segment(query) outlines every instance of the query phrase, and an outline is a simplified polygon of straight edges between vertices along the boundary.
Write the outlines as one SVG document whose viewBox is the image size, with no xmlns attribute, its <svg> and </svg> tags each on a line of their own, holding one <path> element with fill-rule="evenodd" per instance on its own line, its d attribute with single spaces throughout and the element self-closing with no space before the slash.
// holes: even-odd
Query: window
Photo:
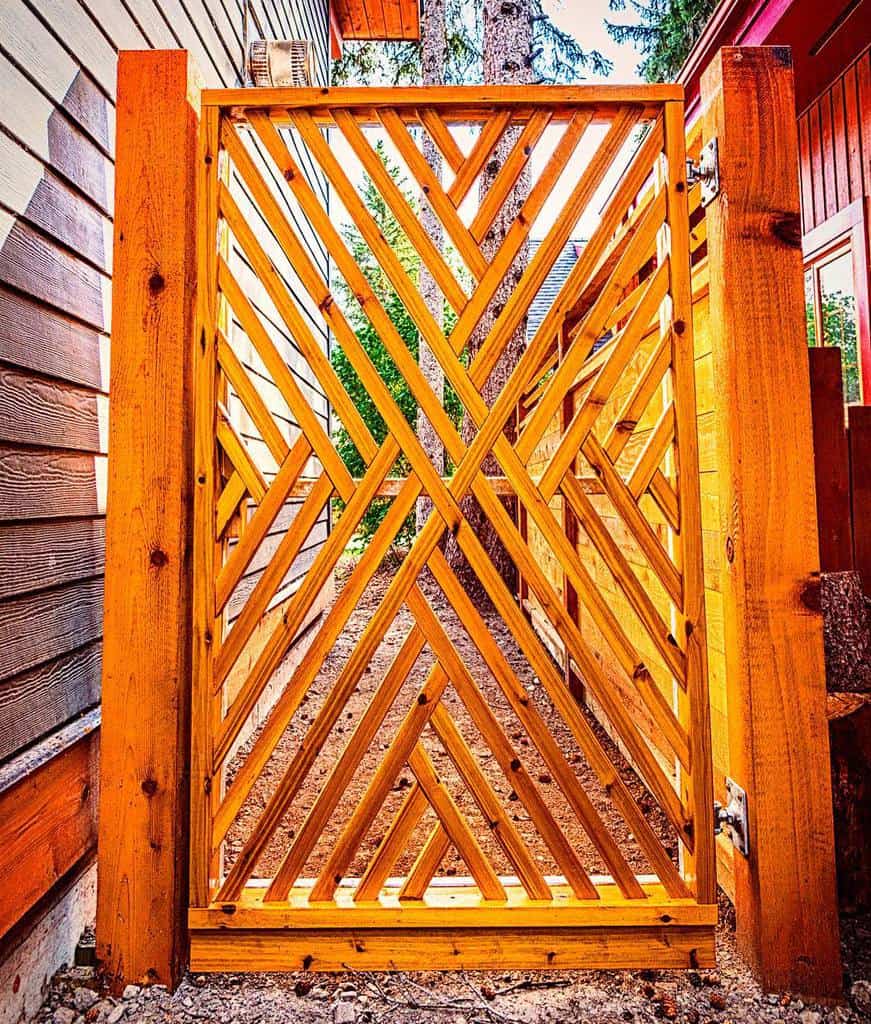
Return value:
<svg viewBox="0 0 871 1024">
<path fill-rule="evenodd" d="M 806 235 L 804 239 L 805 263 L 805 302 L 808 343 L 812 346 L 822 345 L 837 346 L 841 351 L 844 399 L 846 403 L 871 403 L 871 343 L 869 339 L 868 306 L 867 237 L 862 201 L 858 201 Z"/>
</svg>

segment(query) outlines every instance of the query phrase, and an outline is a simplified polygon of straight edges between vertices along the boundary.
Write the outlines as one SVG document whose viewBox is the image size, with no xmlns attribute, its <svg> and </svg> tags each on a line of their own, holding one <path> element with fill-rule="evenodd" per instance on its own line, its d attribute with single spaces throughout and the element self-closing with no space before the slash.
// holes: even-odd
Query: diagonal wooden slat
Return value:
<svg viewBox="0 0 871 1024">
<path fill-rule="evenodd" d="M 287 441 L 281 432 L 259 393 L 223 333 L 218 331 L 218 363 L 264 441 L 277 464 L 281 464 L 288 453 L 289 447 Z"/>
<path fill-rule="evenodd" d="M 418 118 L 424 126 L 455 175 L 465 161 L 465 157 L 449 128 L 435 108 L 422 108 L 417 111 Z"/>
<path fill-rule="evenodd" d="M 399 899 L 409 901 L 422 900 L 440 864 L 450 849 L 451 841 L 441 822 L 439 820 L 433 828 L 412 867 L 399 893 Z"/>
<path fill-rule="evenodd" d="M 448 191 L 448 197 L 455 208 L 460 206 L 498 145 L 501 138 L 511 121 L 511 111 L 503 110 L 490 117 L 482 126 L 470 153 L 462 165 L 457 171 L 455 179 Z"/>
<path fill-rule="evenodd" d="M 355 903 L 376 900 L 394 865 L 404 852 L 419 822 L 428 808 L 429 804 L 418 783 L 415 781 L 401 805 L 355 890 L 354 895 Z"/>
<path fill-rule="evenodd" d="M 457 806 L 449 790 L 439 776 L 425 748 L 418 742 L 409 755 L 408 764 L 436 814 L 451 842 L 465 862 L 485 899 L 498 901 L 506 899 L 506 892 L 464 816 Z"/>
<path fill-rule="evenodd" d="M 215 530 L 216 537 L 220 537 L 235 514 L 240 504 L 248 492 L 240 474 L 234 470 L 216 501 L 215 516 L 216 521 Z"/>
<path fill-rule="evenodd" d="M 219 416 L 216 432 L 216 438 L 253 499 L 257 502 L 262 501 L 269 487 L 262 472 L 249 452 L 246 445 L 230 422 L 227 413 L 222 410 Z"/>
<path fill-rule="evenodd" d="M 479 247 L 460 218 L 454 203 L 444 190 L 442 185 L 426 162 L 403 121 L 390 109 L 379 110 L 379 118 L 411 174 L 417 182 L 467 267 L 476 280 L 481 281 L 487 269 L 487 262 Z M 307 138 L 311 137 L 309 128 Z"/>
<path fill-rule="evenodd" d="M 466 306 L 467 296 L 440 252 L 422 226 L 419 215 L 412 210 L 403 194 L 391 176 L 380 156 L 376 153 L 353 117 L 345 111 L 335 111 L 334 115 L 337 125 L 368 175 L 375 185 L 447 300 L 458 314 Z"/>
<path fill-rule="evenodd" d="M 536 145 L 550 122 L 550 113 L 546 111 L 536 111 L 531 116 L 481 202 L 469 228 L 472 237 L 480 244 L 483 240 L 530 159 Z"/>
<path fill-rule="evenodd" d="M 628 489 L 637 501 L 648 488 L 653 477 L 674 440 L 674 404 L 672 400 L 662 412 L 636 462 L 626 479 Z"/>
</svg>

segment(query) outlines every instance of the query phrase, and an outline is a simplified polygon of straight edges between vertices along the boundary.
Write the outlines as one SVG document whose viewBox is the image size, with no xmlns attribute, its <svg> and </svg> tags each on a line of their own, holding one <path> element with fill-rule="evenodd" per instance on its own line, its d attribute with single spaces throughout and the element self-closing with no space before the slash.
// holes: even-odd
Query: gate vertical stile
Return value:
<svg viewBox="0 0 871 1024">
<path fill-rule="evenodd" d="M 194 461 L 195 481 L 194 504 L 194 638 L 192 704 L 190 905 L 207 906 L 213 895 L 214 860 L 212 823 L 220 786 L 214 786 L 214 721 L 216 701 L 213 690 L 213 655 L 215 632 L 218 626 L 214 594 L 215 565 L 218 548 L 216 535 L 217 455 L 215 441 L 217 401 L 217 340 L 218 304 L 216 264 L 218 228 L 217 188 L 219 179 L 219 139 L 220 107 L 205 105 L 201 121 L 198 161 L 197 230 L 199 277 L 198 313 L 194 346 Z"/>
<path fill-rule="evenodd" d="M 680 500 L 679 545 L 683 578 L 683 627 L 687 657 L 686 691 L 688 700 L 687 730 L 690 741 L 692 771 L 689 795 L 695 838 L 700 847 L 689 868 L 693 878 L 694 890 L 700 903 L 716 903 L 716 866 L 714 842 L 712 758 L 707 653 L 698 440 L 696 415 L 694 335 L 687 186 L 684 103 L 675 101 L 665 103 L 666 181 L 672 302 L 672 332 L 675 424 Z"/>
<path fill-rule="evenodd" d="M 190 869 L 192 966 L 195 970 L 433 966 L 703 966 L 712 962 L 716 915 L 709 723 L 683 108 L 678 87 L 485 89 L 215 90 L 204 95 L 197 217 L 199 292 L 195 361 L 194 659 Z M 622 741 L 683 854 L 683 878 L 553 663 L 518 596 L 508 593 L 460 511 L 464 495 L 474 494 L 517 564 L 519 578 Z M 223 870 L 224 841 L 422 489 L 433 499 L 433 512 L 379 600 L 260 811 Z M 478 430 L 468 446 L 430 393 L 418 367 L 292 155 L 290 132 L 336 191 L 379 267 L 429 344 Z M 468 226 L 459 215 L 463 200 L 506 127 L 540 137 L 547 121 L 562 134 L 491 266 L 479 250 L 488 219 L 480 210 Z M 557 739 L 437 546 L 444 528 L 452 531 L 541 688 L 634 839 L 649 874 L 639 873 L 588 796 Z M 322 244 L 443 442 L 456 471 L 439 479 L 303 243 L 284 203 L 293 203 Z M 649 124 L 595 230 L 499 397 L 488 408 L 481 389 L 603 179 L 642 122 Z M 575 817 L 607 875 L 588 870 L 523 763 L 526 756 L 487 702 L 419 579 L 427 567 Z M 373 499 L 390 494 L 390 510 L 321 620 L 227 788 L 222 782 L 230 753 Z M 404 608 L 414 624 L 363 711 L 332 751 L 324 782 L 300 815 L 272 879 L 252 886 L 252 878 L 388 630 Z M 415 286 L 358 198 L 353 180 L 320 133 L 324 125 L 342 136 L 458 315 L 450 334 L 434 331 Z M 590 126 L 604 129 L 582 172 L 564 187 L 563 206 L 474 360 L 463 362 L 464 346 Z M 630 449 L 636 422 L 599 422 L 619 383 L 640 360 L 670 381 L 674 416 Z M 362 123 L 385 133 L 441 218 L 467 270 L 471 285 L 423 237 L 413 211 L 382 169 Z M 684 800 L 594 656 L 586 626 L 589 620 L 674 750 L 688 788 Z M 291 373 L 276 326 L 279 321 L 361 455 L 365 475 L 354 480 Z M 305 319 L 310 309 L 321 315 L 387 424 L 385 441 L 376 444 Z M 441 695 L 451 688 L 532 823 L 533 838 L 521 835 Z M 428 178 L 410 129 L 429 130 L 444 143 L 455 123 L 481 128 L 468 154 L 452 151 L 457 180 L 445 188 Z M 315 523 L 333 495 L 345 503 L 333 529 L 281 606 L 263 641 L 255 636 Z M 338 829 L 314 880 L 300 877 L 375 737 L 385 741 L 363 794 Z M 629 633 L 586 568 L 573 537 L 583 530 L 637 619 Z M 232 621 L 227 610 L 247 567 L 289 501 L 299 506 Z M 414 778 L 359 879 L 349 869 L 386 804 L 398 770 Z M 280 425 L 234 349 L 237 334 L 246 344 L 296 425 Z M 274 468 L 264 469 L 226 413 L 225 391 L 236 396 Z M 677 565 L 643 511 L 644 501 L 676 509 Z M 569 602 L 561 601 L 526 540 L 533 529 L 554 555 Z M 437 820 L 410 872 L 392 872 L 425 812 Z M 492 184 L 493 194 L 504 202 L 534 147 L 520 145 Z M 272 234 L 267 247 L 251 229 L 219 154 Z M 458 803 L 423 739 L 443 751 L 472 800 Z M 499 486 L 517 496 L 518 517 L 509 516 L 481 465 L 490 453 L 499 464 Z M 402 696 L 407 675 L 425 646 L 434 662 L 415 698 Z M 608 530 L 619 520 L 648 569 L 639 577 Z M 552 421 L 561 427 L 539 478 L 528 466 Z M 466 862 L 469 880 L 433 877 L 450 847 Z M 515 445 L 503 435 L 504 420 L 522 405 L 528 417 Z M 647 668 L 634 638 L 640 635 L 672 675 Z M 626 393 L 638 420 L 649 402 L 643 381 Z M 394 735 L 380 732 L 391 705 L 409 708 Z M 468 807 L 477 807 L 493 832 L 488 845 L 471 826 Z M 674 643 L 656 589 L 686 627 Z M 219 224 L 245 257 L 244 276 L 219 240 Z M 660 249 L 669 262 L 635 284 L 638 269 Z M 684 692 L 680 715 L 661 692 L 674 677 Z M 677 449 L 673 488 L 659 470 L 664 450 Z M 249 131 L 273 174 L 267 180 L 242 134 Z M 650 171 L 665 158 L 664 187 L 645 191 Z M 538 841 L 557 871 L 540 869 L 531 843 Z M 410 466 L 407 478 L 388 479 L 400 453 Z M 514 874 L 495 870 L 491 845 Z M 651 341 L 650 323 L 662 317 L 662 335 Z M 582 298 L 589 304 L 568 328 Z"/>
</svg>

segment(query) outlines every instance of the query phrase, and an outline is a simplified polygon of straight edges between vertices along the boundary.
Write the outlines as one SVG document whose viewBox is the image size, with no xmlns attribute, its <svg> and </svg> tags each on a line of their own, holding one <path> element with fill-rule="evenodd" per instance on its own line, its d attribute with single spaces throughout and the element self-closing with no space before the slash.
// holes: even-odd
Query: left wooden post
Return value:
<svg viewBox="0 0 871 1024">
<path fill-rule="evenodd" d="M 128 982 L 176 984 L 186 964 L 186 915 L 188 867 L 191 643 L 192 421 L 192 358 L 197 286 L 195 240 L 195 191 L 200 95 L 199 77 L 186 51 L 122 51 L 118 62 L 116 168 L 103 674 L 97 928 L 98 955 L 106 975 L 117 988 Z"/>
</svg>

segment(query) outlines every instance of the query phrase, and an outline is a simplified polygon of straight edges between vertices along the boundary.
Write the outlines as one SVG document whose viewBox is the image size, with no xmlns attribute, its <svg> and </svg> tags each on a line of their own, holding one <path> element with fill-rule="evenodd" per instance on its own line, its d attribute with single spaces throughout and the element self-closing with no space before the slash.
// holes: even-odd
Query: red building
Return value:
<svg viewBox="0 0 871 1024">
<path fill-rule="evenodd" d="M 810 343 L 842 347 L 844 396 L 848 403 L 871 404 L 871 328 L 869 324 L 869 206 L 871 187 L 871 0 L 855 0 L 821 3 L 810 0 L 722 0 L 679 75 L 686 86 L 691 118 L 698 111 L 700 75 L 721 45 L 784 45 L 791 46 L 795 77 L 797 122 L 801 166 L 802 246 L 805 258 Z"/>
</svg>

